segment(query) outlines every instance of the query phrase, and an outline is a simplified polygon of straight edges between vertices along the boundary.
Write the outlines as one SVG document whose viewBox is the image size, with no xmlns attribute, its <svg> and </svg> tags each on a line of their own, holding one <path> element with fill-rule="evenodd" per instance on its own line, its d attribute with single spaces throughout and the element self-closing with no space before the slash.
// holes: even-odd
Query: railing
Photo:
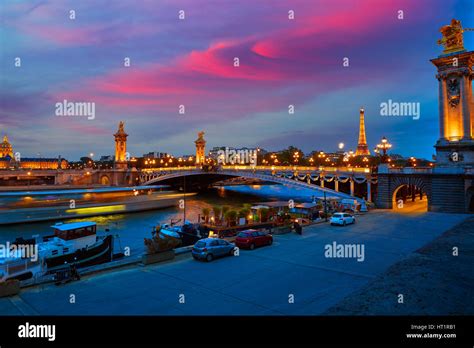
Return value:
<svg viewBox="0 0 474 348">
<path fill-rule="evenodd" d="M 391 173 L 411 174 L 428 174 L 433 172 L 433 168 L 431 167 L 404 167 L 402 168 L 389 168 L 388 172 Z"/>
<path fill-rule="evenodd" d="M 440 174 L 452 175 L 455 174 L 474 174 L 474 168 L 456 167 L 438 167 L 434 168 L 430 167 L 405 167 L 403 168 L 389 168 L 388 171 L 389 174 L 433 174 L 431 173 Z M 387 173 L 387 171 L 380 171 L 380 173 Z"/>
<path fill-rule="evenodd" d="M 191 170 L 194 171 L 199 169 L 195 166 L 184 166 L 182 167 L 164 167 L 146 168 L 142 168 L 142 172 L 159 172 L 166 171 L 164 172 L 171 171 L 187 171 Z"/>
<path fill-rule="evenodd" d="M 313 171 L 336 172 L 346 172 L 365 173 L 369 173 L 372 171 L 368 168 L 342 167 L 308 166 L 261 166 L 239 165 L 224 165 L 219 167 L 220 170 L 238 170 L 261 171 Z M 195 166 L 185 166 L 181 167 L 166 167 L 146 168 L 142 169 L 142 172 L 182 171 L 191 170 L 195 170 L 199 169 Z"/>
</svg>

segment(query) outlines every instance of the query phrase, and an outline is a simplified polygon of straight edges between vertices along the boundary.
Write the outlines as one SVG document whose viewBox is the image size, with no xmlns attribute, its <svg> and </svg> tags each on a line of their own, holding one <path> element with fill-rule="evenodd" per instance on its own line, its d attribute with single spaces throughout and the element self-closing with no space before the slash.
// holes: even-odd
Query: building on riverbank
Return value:
<svg viewBox="0 0 474 348">
<path fill-rule="evenodd" d="M 22 158 L 20 153 L 14 154 L 12 145 L 9 141 L 7 136 L 5 135 L 1 144 L 0 142 L 0 169 L 7 169 L 11 168 L 20 169 L 66 169 L 68 166 L 68 161 L 60 156 L 57 158 L 46 158 L 42 157 L 34 158 Z"/>
</svg>

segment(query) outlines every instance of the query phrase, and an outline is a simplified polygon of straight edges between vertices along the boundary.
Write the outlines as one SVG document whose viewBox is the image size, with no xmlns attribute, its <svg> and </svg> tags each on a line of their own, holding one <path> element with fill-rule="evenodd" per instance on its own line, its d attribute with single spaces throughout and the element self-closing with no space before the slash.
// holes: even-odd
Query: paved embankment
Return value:
<svg viewBox="0 0 474 348">
<path fill-rule="evenodd" d="M 444 233 L 433 241 L 418 250 L 407 258 L 393 265 L 385 272 L 358 291 L 348 296 L 338 304 L 328 310 L 325 314 L 338 315 L 474 315 L 474 215 L 465 221 Z M 399 294 L 403 295 L 403 303 L 399 303 Z M 456 257 L 456 247 L 458 253 Z"/>
<path fill-rule="evenodd" d="M 311 315 L 323 313 L 350 294 L 360 289 L 392 265 L 405 258 L 466 218 L 466 215 L 425 213 L 413 215 L 400 215 L 385 211 L 375 211 L 359 218 L 357 224 L 344 227 L 333 227 L 325 223 L 307 227 L 302 236 L 290 234 L 276 236 L 272 246 L 249 251 L 241 250 L 240 256 L 228 257 L 208 263 L 194 261 L 188 254 L 172 262 L 141 267 L 134 266 L 117 269 L 84 277 L 78 281 L 59 286 L 49 284 L 25 289 L 18 296 L 0 299 L 0 314 L 8 315 L 29 314 L 54 315 L 85 315 L 90 314 L 121 315 Z M 325 258 L 325 246 L 334 243 L 356 243 L 365 245 L 364 261 L 360 262 L 353 258 Z M 75 301 L 71 303 L 72 294 Z"/>
</svg>

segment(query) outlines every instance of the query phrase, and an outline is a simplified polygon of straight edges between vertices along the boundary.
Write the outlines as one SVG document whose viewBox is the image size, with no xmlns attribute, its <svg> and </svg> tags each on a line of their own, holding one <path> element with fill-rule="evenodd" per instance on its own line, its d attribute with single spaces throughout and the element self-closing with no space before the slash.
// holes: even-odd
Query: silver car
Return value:
<svg viewBox="0 0 474 348">
<path fill-rule="evenodd" d="M 355 223 L 355 218 L 353 215 L 346 213 L 336 213 L 334 214 L 333 214 L 330 220 L 331 225 L 340 225 L 345 226 L 348 224 Z"/>
<path fill-rule="evenodd" d="M 209 262 L 218 257 L 227 256 L 233 256 L 235 248 L 235 244 L 229 242 L 223 239 L 215 238 L 207 238 L 197 241 L 192 250 L 192 255 L 195 259 L 200 260 L 205 260 Z"/>
</svg>

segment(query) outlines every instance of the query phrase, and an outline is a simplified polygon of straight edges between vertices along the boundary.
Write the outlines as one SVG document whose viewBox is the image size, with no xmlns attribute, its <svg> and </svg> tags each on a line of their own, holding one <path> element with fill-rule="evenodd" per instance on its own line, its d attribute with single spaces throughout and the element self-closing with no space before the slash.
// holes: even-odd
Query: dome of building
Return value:
<svg viewBox="0 0 474 348">
<path fill-rule="evenodd" d="M 0 158 L 3 158 L 9 156 L 11 159 L 13 156 L 13 152 L 12 145 L 9 143 L 8 138 L 5 134 L 2 144 L 1 142 L 0 145 Z"/>
</svg>

